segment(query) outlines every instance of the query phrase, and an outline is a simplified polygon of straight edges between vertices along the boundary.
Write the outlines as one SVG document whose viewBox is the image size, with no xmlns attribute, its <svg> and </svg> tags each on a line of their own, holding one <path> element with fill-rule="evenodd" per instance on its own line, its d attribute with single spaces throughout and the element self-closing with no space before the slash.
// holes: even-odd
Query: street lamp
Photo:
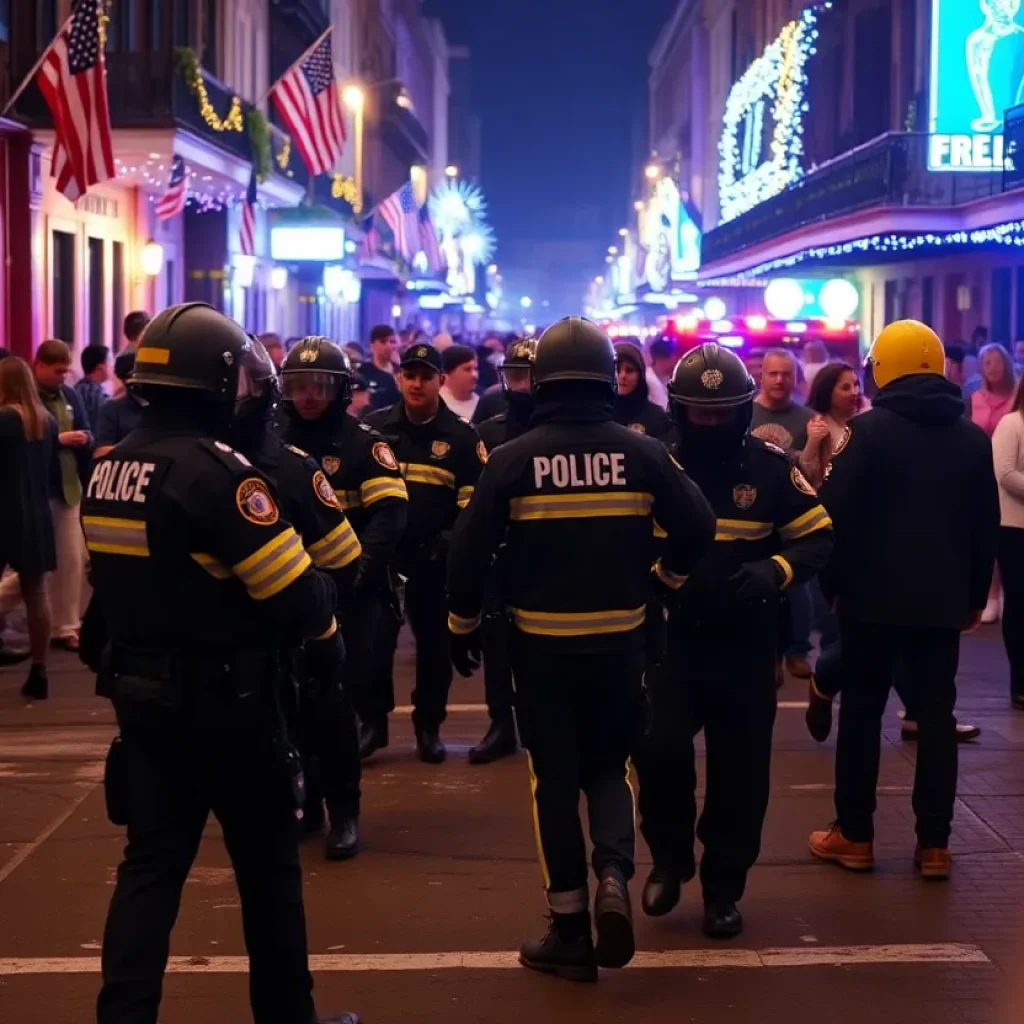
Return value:
<svg viewBox="0 0 1024 1024">
<path fill-rule="evenodd" d="M 151 278 L 159 276 L 163 266 L 164 258 L 164 250 L 161 244 L 151 239 L 142 247 L 140 254 L 141 269 L 146 276 Z"/>
<path fill-rule="evenodd" d="M 652 181 L 660 177 L 662 173 L 660 167 L 652 163 L 646 166 L 644 172 L 647 179 Z"/>
<path fill-rule="evenodd" d="M 532 305 L 532 299 L 528 296 L 523 296 L 520 300 L 521 307 L 525 309 L 529 309 Z"/>
<path fill-rule="evenodd" d="M 607 251 L 609 255 L 614 256 L 618 254 L 618 248 L 615 246 L 609 246 Z"/>
<path fill-rule="evenodd" d="M 343 91 L 342 97 L 344 102 L 353 113 L 354 123 L 354 172 L 356 194 L 361 205 L 363 193 L 363 150 L 365 94 L 361 88 L 355 85 L 349 85 Z"/>
<path fill-rule="evenodd" d="M 450 180 L 459 176 L 459 169 L 457 165 L 453 164 L 448 164 L 445 169 L 445 174 Z"/>
<path fill-rule="evenodd" d="M 644 209 L 644 205 L 643 201 L 638 200 L 634 202 L 634 210 L 638 213 L 642 213 Z"/>
<path fill-rule="evenodd" d="M 625 238 L 627 237 L 629 233 L 628 229 L 624 227 L 624 228 L 619 229 L 619 233 L 620 237 Z"/>
</svg>

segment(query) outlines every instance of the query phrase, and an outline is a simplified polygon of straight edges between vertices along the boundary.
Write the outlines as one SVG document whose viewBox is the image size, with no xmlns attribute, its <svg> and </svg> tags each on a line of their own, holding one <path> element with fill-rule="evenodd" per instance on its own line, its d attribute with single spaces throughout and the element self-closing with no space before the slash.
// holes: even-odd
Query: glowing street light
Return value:
<svg viewBox="0 0 1024 1024">
<path fill-rule="evenodd" d="M 600 285 L 604 283 L 604 277 L 599 275 L 595 277 L 594 282 L 595 284 Z"/>
<path fill-rule="evenodd" d="M 532 305 L 532 301 L 531 297 L 527 296 L 523 296 L 520 300 L 521 307 L 525 309 L 529 309 Z"/>
<path fill-rule="evenodd" d="M 634 210 L 638 213 L 642 213 L 644 209 L 644 205 L 643 201 L 638 200 L 634 202 Z"/>
<path fill-rule="evenodd" d="M 348 85 L 343 91 L 342 97 L 345 104 L 348 108 L 354 112 L 363 110 L 365 101 L 365 95 L 363 91 L 360 87 L 353 85 Z"/>
<path fill-rule="evenodd" d="M 628 237 L 629 232 L 627 228 L 619 228 L 619 232 L 620 237 L 624 238 Z"/>
<path fill-rule="evenodd" d="M 459 176 L 459 169 L 457 165 L 453 164 L 448 164 L 445 169 L 445 174 L 450 180 Z"/>
<path fill-rule="evenodd" d="M 653 181 L 661 176 L 661 169 L 658 165 L 651 163 L 646 166 L 644 172 L 647 179 Z"/>
</svg>

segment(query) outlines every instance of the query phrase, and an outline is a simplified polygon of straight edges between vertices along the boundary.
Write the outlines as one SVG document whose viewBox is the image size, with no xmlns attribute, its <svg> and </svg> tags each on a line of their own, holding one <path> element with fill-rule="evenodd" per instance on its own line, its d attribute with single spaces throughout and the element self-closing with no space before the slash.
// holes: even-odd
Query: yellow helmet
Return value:
<svg viewBox="0 0 1024 1024">
<path fill-rule="evenodd" d="M 871 347 L 868 358 L 875 384 L 880 388 L 903 376 L 922 373 L 944 374 L 945 356 L 943 345 L 935 332 L 925 324 L 914 320 L 900 320 L 887 325 L 878 336 Z"/>
</svg>

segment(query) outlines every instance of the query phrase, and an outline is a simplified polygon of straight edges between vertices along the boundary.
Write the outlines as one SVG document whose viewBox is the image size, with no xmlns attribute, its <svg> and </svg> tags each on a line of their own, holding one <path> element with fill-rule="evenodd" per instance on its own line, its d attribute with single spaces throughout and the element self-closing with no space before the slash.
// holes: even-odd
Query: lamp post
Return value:
<svg viewBox="0 0 1024 1024">
<path fill-rule="evenodd" d="M 361 88 L 351 84 L 343 90 L 343 100 L 353 114 L 354 120 L 354 176 L 357 195 L 362 203 L 363 191 L 363 146 L 365 94 Z"/>
</svg>

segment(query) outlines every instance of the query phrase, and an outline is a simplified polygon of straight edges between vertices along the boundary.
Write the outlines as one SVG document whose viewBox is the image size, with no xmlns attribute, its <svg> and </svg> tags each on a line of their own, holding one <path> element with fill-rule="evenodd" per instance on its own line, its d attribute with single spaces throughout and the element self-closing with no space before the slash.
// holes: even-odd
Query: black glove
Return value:
<svg viewBox="0 0 1024 1024">
<path fill-rule="evenodd" d="M 741 603 L 752 603 L 769 600 L 777 597 L 785 578 L 782 568 L 773 560 L 769 559 L 745 564 L 728 579 L 736 587 L 735 596 Z"/>
<path fill-rule="evenodd" d="M 468 633 L 450 633 L 450 655 L 452 663 L 459 675 L 465 678 L 470 677 L 480 666 L 482 659 L 482 651 L 481 630 L 479 626 Z"/>
<path fill-rule="evenodd" d="M 308 677 L 324 682 L 340 681 L 345 660 L 345 647 L 340 629 L 336 629 L 332 635 L 323 639 L 308 639 L 304 645 L 305 661 L 305 669 Z"/>
</svg>

